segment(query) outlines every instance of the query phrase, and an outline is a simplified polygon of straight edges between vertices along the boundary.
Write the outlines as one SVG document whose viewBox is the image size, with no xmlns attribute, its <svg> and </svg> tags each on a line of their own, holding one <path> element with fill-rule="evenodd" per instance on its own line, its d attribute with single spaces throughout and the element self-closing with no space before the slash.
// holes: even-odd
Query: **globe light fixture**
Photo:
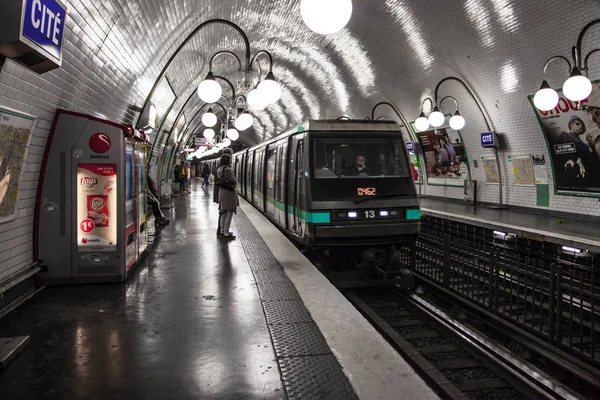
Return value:
<svg viewBox="0 0 600 400">
<path fill-rule="evenodd" d="M 257 87 L 249 92 L 247 98 L 248 106 L 253 110 L 257 111 L 261 111 L 266 108 L 269 104 L 265 95 Z"/>
<path fill-rule="evenodd" d="M 580 101 L 585 99 L 591 94 L 592 90 L 592 85 L 589 79 L 581 74 L 581 72 L 578 67 L 574 67 L 569 78 L 565 82 L 563 86 L 563 93 L 569 100 L 574 101 Z"/>
<path fill-rule="evenodd" d="M 301 0 L 301 15 L 304 22 L 311 30 L 317 33 L 325 35 L 336 33 L 345 27 L 352 15 L 353 7 L 351 0 Z"/>
<path fill-rule="evenodd" d="M 450 118 L 449 124 L 452 130 L 459 130 L 463 128 L 465 125 L 465 120 L 460 114 L 457 109 L 454 115 Z"/>
<path fill-rule="evenodd" d="M 246 112 L 241 113 L 236 119 L 234 124 L 236 129 L 239 131 L 242 131 L 248 129 L 253 124 L 253 120 L 252 116 L 248 113 Z"/>
<path fill-rule="evenodd" d="M 207 140 L 210 140 L 214 138 L 215 136 L 215 132 L 213 129 L 209 128 L 207 129 L 205 129 L 203 135 Z"/>
<path fill-rule="evenodd" d="M 258 89 L 263 96 L 265 101 L 269 104 L 277 102 L 280 98 L 282 93 L 281 88 L 279 84 L 275 79 L 274 75 L 271 70 L 266 76 L 264 80 L 259 84 Z"/>
<path fill-rule="evenodd" d="M 423 112 L 422 111 L 420 115 L 419 116 L 415 121 L 415 128 L 419 131 L 424 131 L 428 129 L 430 125 L 428 120 L 425 116 Z"/>
<path fill-rule="evenodd" d="M 236 129 L 232 128 L 231 128 L 227 130 L 226 136 L 232 141 L 236 141 L 239 137 L 239 133 Z"/>
<path fill-rule="evenodd" d="M 216 81 L 212 72 L 209 72 L 204 80 L 198 85 L 197 92 L 201 100 L 207 103 L 213 103 L 217 102 L 220 98 L 222 94 L 222 89 L 219 83 Z"/>
<path fill-rule="evenodd" d="M 207 127 L 214 127 L 217 122 L 217 118 L 215 114 L 213 112 L 212 108 L 208 108 L 210 109 L 202 116 L 202 124 Z"/>
<path fill-rule="evenodd" d="M 540 88 L 536 93 L 534 97 L 534 104 L 539 110 L 544 111 L 548 111 L 555 108 L 558 104 L 559 100 L 559 96 L 556 91 L 551 88 L 546 80 L 544 80 Z"/>
<path fill-rule="evenodd" d="M 224 138 L 222 142 L 224 147 L 228 147 L 230 146 L 232 142 L 229 138 Z"/>
<path fill-rule="evenodd" d="M 440 112 L 438 107 L 436 106 L 435 106 L 432 113 L 429 115 L 428 120 L 429 124 L 435 128 L 436 128 L 443 125 L 445 121 L 445 116 Z"/>
</svg>

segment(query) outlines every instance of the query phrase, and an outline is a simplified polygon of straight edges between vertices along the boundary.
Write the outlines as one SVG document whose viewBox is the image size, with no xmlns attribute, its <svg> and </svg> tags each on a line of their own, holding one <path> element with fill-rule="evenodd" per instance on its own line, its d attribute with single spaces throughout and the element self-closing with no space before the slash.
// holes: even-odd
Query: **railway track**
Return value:
<svg viewBox="0 0 600 400">
<path fill-rule="evenodd" d="M 414 293 L 406 294 L 394 288 L 376 289 L 356 289 L 344 292 L 347 297 L 424 377 L 444 398 L 461 399 L 585 399 L 590 395 L 576 392 L 537 366 L 516 355 L 509 347 L 501 345 L 498 336 L 490 337 L 472 325 L 464 324 L 464 312 L 456 308 L 445 309 L 433 303 L 430 299 Z M 485 329 L 486 323 L 479 323 L 478 328 Z"/>
</svg>

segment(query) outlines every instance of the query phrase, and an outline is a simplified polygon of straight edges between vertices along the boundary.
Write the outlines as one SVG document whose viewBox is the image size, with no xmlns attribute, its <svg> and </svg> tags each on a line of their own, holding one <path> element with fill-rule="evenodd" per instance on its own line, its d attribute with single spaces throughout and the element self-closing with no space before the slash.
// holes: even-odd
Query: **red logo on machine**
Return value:
<svg viewBox="0 0 600 400">
<path fill-rule="evenodd" d="M 108 195 L 88 195 L 87 198 L 87 218 L 93 220 L 95 226 L 102 227 L 109 227 L 109 212 L 107 203 L 108 201 Z"/>
<path fill-rule="evenodd" d="M 97 185 L 98 183 L 98 179 L 95 177 L 91 177 L 83 176 L 80 181 L 80 185 L 85 187 L 87 188 L 91 188 Z"/>
<path fill-rule="evenodd" d="M 96 153 L 104 153 L 108 151 L 111 147 L 111 141 L 109 136 L 103 133 L 96 133 L 90 137 L 89 142 L 89 146 L 92 151 Z"/>
</svg>

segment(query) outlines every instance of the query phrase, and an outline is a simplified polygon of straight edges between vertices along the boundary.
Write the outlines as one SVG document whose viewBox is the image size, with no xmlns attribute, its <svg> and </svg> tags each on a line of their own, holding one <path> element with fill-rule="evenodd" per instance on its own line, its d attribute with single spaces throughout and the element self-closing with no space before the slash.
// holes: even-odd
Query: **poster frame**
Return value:
<svg viewBox="0 0 600 400">
<path fill-rule="evenodd" d="M 480 156 L 482 171 L 483 169 L 483 183 L 486 185 L 499 185 L 500 183 L 500 179 L 499 182 L 488 182 L 486 177 L 485 166 L 485 161 L 488 160 L 494 160 L 496 168 L 497 168 L 498 163 L 498 159 L 495 155 L 483 154 Z"/>
<path fill-rule="evenodd" d="M 19 210 L 18 207 L 21 197 L 21 188 L 23 181 L 24 171 L 31 144 L 31 139 L 38 120 L 37 116 L 7 107 L 0 105 L 0 113 L 6 113 L 18 117 L 32 121 L 30 130 L 25 148 L 17 185 L 17 196 L 15 202 L 13 213 L 9 216 L 4 217 L 0 217 L 0 224 L 10 222 L 16 219 Z"/>
<path fill-rule="evenodd" d="M 531 163 L 531 169 L 532 175 L 534 178 L 532 183 L 530 184 L 518 184 L 512 181 L 512 177 L 514 174 L 509 169 L 510 174 L 509 175 L 509 183 L 511 186 L 526 187 L 534 187 L 536 186 L 534 169 L 533 167 L 532 154 L 530 153 L 518 153 L 516 154 L 506 154 L 507 163 L 512 163 L 512 161 L 510 157 L 519 157 L 523 158 L 527 157 Z"/>
<path fill-rule="evenodd" d="M 554 167 L 554 163 L 552 160 L 552 150 L 548 141 L 547 135 L 543 132 L 545 132 L 543 123 L 535 106 L 533 99 L 535 94 L 529 95 L 527 97 L 535 115 L 537 120 L 543 137 L 546 144 L 547 153 L 549 157 L 548 161 L 550 164 L 552 173 L 553 193 L 554 195 L 576 197 L 580 197 L 595 198 L 600 199 L 600 193 L 593 193 L 570 191 L 558 191 L 556 183 L 556 176 Z M 592 85 L 600 84 L 600 79 L 591 81 Z M 562 93 L 562 88 L 558 89 L 555 89 L 557 93 Z"/>
<path fill-rule="evenodd" d="M 462 180 L 460 185 L 456 184 L 451 184 L 431 183 L 429 175 L 427 168 L 422 168 L 422 162 L 420 159 L 421 167 L 421 171 L 425 172 L 425 179 L 422 178 L 424 174 L 420 174 L 421 178 L 426 185 L 431 186 L 449 187 L 464 188 L 464 180 L 471 180 L 471 170 L 468 153 L 460 130 L 455 130 L 460 138 L 462 148 L 465 154 L 465 163 L 467 167 L 468 175 L 468 179 Z M 409 122 L 410 128 L 415 136 L 420 148 L 421 154 L 419 157 L 423 156 L 424 161 L 423 147 L 419 136 L 415 126 L 415 120 Z M 449 124 L 445 122 L 442 126 L 433 129 L 450 129 Z M 447 118 L 452 116 L 452 114 L 445 114 L 444 116 Z"/>
</svg>

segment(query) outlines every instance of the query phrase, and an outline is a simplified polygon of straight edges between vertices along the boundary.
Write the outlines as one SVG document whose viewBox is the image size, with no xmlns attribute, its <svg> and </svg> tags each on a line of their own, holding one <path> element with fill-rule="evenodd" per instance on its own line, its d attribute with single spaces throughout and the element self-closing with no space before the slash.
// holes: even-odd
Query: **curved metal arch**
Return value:
<svg viewBox="0 0 600 400">
<path fill-rule="evenodd" d="M 182 50 L 193 37 L 201 30 L 205 27 L 210 25 L 219 23 L 224 24 L 233 28 L 242 36 L 246 48 L 245 52 L 246 62 L 246 66 L 250 65 L 251 53 L 249 39 L 243 30 L 239 26 L 232 22 L 224 19 L 211 19 L 200 24 L 188 35 L 171 56 L 159 74 L 142 107 L 142 110 L 146 108 L 161 81 L 165 76 L 168 69 Z M 140 114 L 136 123 L 136 127 L 140 122 L 141 114 Z"/>
<path fill-rule="evenodd" d="M 239 65 L 239 68 L 242 69 L 242 63 L 240 59 L 236 54 L 231 51 L 227 50 L 223 50 L 214 54 L 211 58 L 209 62 L 209 72 L 212 72 L 214 60 L 219 56 L 224 55 L 230 55 L 234 57 L 237 61 Z"/>
</svg>

